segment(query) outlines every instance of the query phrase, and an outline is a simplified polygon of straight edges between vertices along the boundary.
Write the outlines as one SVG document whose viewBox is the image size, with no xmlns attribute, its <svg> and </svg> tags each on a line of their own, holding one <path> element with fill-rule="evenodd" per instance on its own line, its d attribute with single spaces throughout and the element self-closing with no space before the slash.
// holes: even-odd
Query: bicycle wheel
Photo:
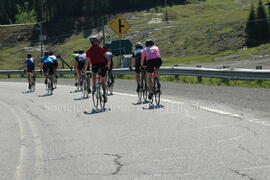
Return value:
<svg viewBox="0 0 270 180">
<path fill-rule="evenodd" d="M 82 89 L 82 94 L 83 98 L 88 98 L 88 89 L 86 80 L 84 77 L 83 82 L 82 86 L 83 84 Z"/>
<path fill-rule="evenodd" d="M 142 82 L 143 86 L 143 90 L 142 88 L 143 94 L 143 98 L 145 102 L 148 100 L 148 91 L 147 82 L 145 76 L 143 78 L 143 84 Z"/>
<path fill-rule="evenodd" d="M 53 77 L 53 81 L 54 89 L 58 88 L 57 87 L 57 80 L 56 75 L 55 73 Z"/>
<path fill-rule="evenodd" d="M 31 86 L 30 91 L 34 92 L 35 90 L 35 82 L 32 76 L 31 78 Z"/>
<path fill-rule="evenodd" d="M 159 85 L 160 87 L 159 80 L 156 76 L 154 79 L 154 94 L 156 105 L 159 105 L 160 103 L 160 96 L 161 94 L 160 89 Z"/>
<path fill-rule="evenodd" d="M 99 85 L 99 94 L 98 92 L 99 96 L 98 95 L 99 99 L 98 97 L 99 102 L 100 110 L 104 110 L 105 108 L 105 102 L 104 95 L 107 96 L 105 95 L 107 94 L 102 94 L 101 89 L 102 85 L 100 83 Z"/>
</svg>

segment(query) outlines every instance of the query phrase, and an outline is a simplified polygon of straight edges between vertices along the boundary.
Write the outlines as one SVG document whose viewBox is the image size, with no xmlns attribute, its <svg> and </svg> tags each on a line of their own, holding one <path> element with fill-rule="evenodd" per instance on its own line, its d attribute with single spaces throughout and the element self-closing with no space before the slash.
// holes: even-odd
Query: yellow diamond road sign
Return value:
<svg viewBox="0 0 270 180">
<path fill-rule="evenodd" d="M 122 16 L 120 16 L 114 20 L 110 25 L 110 26 L 115 33 L 119 36 L 122 37 L 128 30 L 131 26 Z"/>
</svg>

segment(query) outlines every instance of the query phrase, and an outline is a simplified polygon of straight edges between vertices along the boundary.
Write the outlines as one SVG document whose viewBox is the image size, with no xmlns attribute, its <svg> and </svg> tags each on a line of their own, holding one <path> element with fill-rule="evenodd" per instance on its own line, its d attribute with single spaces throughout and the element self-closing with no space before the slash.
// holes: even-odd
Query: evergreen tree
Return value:
<svg viewBox="0 0 270 180">
<path fill-rule="evenodd" d="M 256 21 L 257 19 L 256 31 L 257 35 L 257 39 L 262 42 L 266 42 L 268 38 L 269 30 L 268 25 L 268 21 L 264 6 L 262 2 L 262 0 L 259 0 L 257 12 L 257 16 Z"/>
<path fill-rule="evenodd" d="M 256 17 L 255 12 L 253 4 L 252 5 L 252 6 L 250 10 L 248 21 L 246 25 L 246 27 L 245 31 L 247 35 L 246 41 L 246 45 L 249 46 L 254 46 L 256 43 L 257 34 L 256 29 L 257 31 L 256 25 L 256 21 L 255 23 Z"/>
</svg>

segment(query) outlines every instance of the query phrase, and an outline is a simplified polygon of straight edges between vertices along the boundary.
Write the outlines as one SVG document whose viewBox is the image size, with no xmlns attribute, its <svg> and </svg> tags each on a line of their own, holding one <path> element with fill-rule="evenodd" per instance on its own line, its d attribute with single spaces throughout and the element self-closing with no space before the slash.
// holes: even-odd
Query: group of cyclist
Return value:
<svg viewBox="0 0 270 180">
<path fill-rule="evenodd" d="M 152 78 L 153 80 L 153 75 L 157 78 L 159 78 L 159 69 L 162 64 L 162 61 L 159 49 L 155 44 L 153 40 L 147 40 L 145 44 L 145 49 L 143 44 L 139 42 L 136 43 L 134 49 L 132 56 L 131 67 L 136 69 L 135 70 L 136 74 L 135 77 L 137 84 L 137 90 L 136 88 L 137 93 L 139 92 L 142 84 L 140 83 L 141 77 L 141 71 L 144 70 L 146 71 L 146 75 L 147 83 L 149 94 L 148 99 L 152 99 L 154 92 Z M 157 90 L 160 94 L 160 84 L 158 80 L 158 85 Z"/>
<path fill-rule="evenodd" d="M 89 38 L 91 45 L 92 46 L 85 51 L 83 50 L 73 51 L 74 63 L 74 68 L 76 75 L 76 81 L 75 86 L 79 86 L 79 79 L 82 74 L 86 74 L 87 77 L 89 77 L 90 66 L 91 67 L 92 73 L 92 90 L 90 87 L 90 77 L 87 80 L 88 93 L 95 93 L 96 89 L 97 78 L 97 74 L 99 75 L 102 86 L 104 99 L 107 101 L 106 92 L 106 81 L 105 77 L 107 74 L 111 76 L 111 83 L 114 83 L 112 72 L 113 64 L 113 57 L 112 53 L 108 51 L 106 47 L 101 47 L 100 44 L 101 40 L 94 36 Z M 132 55 L 131 68 L 135 68 L 136 76 L 135 74 L 137 85 L 137 93 L 140 89 L 140 83 L 141 73 L 142 69 L 146 71 L 147 84 L 149 93 L 148 99 L 152 99 L 153 93 L 153 84 L 152 79 L 153 75 L 159 79 L 159 69 L 162 63 L 161 57 L 159 49 L 152 40 L 147 40 L 144 48 L 144 44 L 137 42 L 134 47 L 134 50 Z M 58 67 L 57 58 L 52 52 L 45 52 L 43 57 L 41 59 L 41 65 L 40 69 L 47 74 L 51 75 L 55 74 Z M 33 76 L 35 79 L 35 62 L 31 54 L 27 54 L 27 57 L 25 63 L 25 69 L 28 74 L 29 89 L 30 87 L 30 76 Z M 45 85 L 47 82 L 47 78 L 45 78 Z M 159 89 L 160 91 L 160 85 L 158 81 Z"/>
</svg>

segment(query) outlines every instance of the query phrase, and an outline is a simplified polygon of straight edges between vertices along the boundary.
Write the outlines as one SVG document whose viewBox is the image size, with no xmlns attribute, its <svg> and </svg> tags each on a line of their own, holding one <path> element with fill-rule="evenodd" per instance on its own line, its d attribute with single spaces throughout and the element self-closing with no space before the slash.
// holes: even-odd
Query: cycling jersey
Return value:
<svg viewBox="0 0 270 180">
<path fill-rule="evenodd" d="M 140 73 L 141 71 L 141 57 L 143 49 L 139 48 L 140 49 L 135 49 L 133 53 L 132 54 L 132 58 L 136 59 L 135 60 L 135 71 L 136 73 Z"/>
<path fill-rule="evenodd" d="M 97 45 L 93 45 L 91 48 L 87 49 L 86 53 L 86 57 L 89 57 L 91 61 L 91 64 L 104 63 L 105 63 L 105 59 L 104 57 L 106 56 L 104 56 L 106 52 L 107 51 L 103 48 Z"/>
<path fill-rule="evenodd" d="M 147 47 L 143 50 L 142 54 L 146 56 L 146 60 L 159 59 L 161 58 L 160 52 L 158 47 L 157 46 L 153 46 L 151 47 Z"/>
<path fill-rule="evenodd" d="M 85 62 L 86 60 L 86 54 L 78 54 L 75 58 L 77 62 Z"/>
<path fill-rule="evenodd" d="M 26 60 L 25 61 L 27 66 L 31 67 L 35 66 L 35 62 L 33 58 L 26 58 Z"/>
<path fill-rule="evenodd" d="M 52 56 L 48 56 L 54 60 L 52 61 L 57 61 L 57 57 L 54 55 L 50 55 Z"/>
<path fill-rule="evenodd" d="M 41 63 L 44 64 L 53 64 L 53 59 L 52 58 L 48 56 L 44 56 L 41 60 Z"/>
</svg>

